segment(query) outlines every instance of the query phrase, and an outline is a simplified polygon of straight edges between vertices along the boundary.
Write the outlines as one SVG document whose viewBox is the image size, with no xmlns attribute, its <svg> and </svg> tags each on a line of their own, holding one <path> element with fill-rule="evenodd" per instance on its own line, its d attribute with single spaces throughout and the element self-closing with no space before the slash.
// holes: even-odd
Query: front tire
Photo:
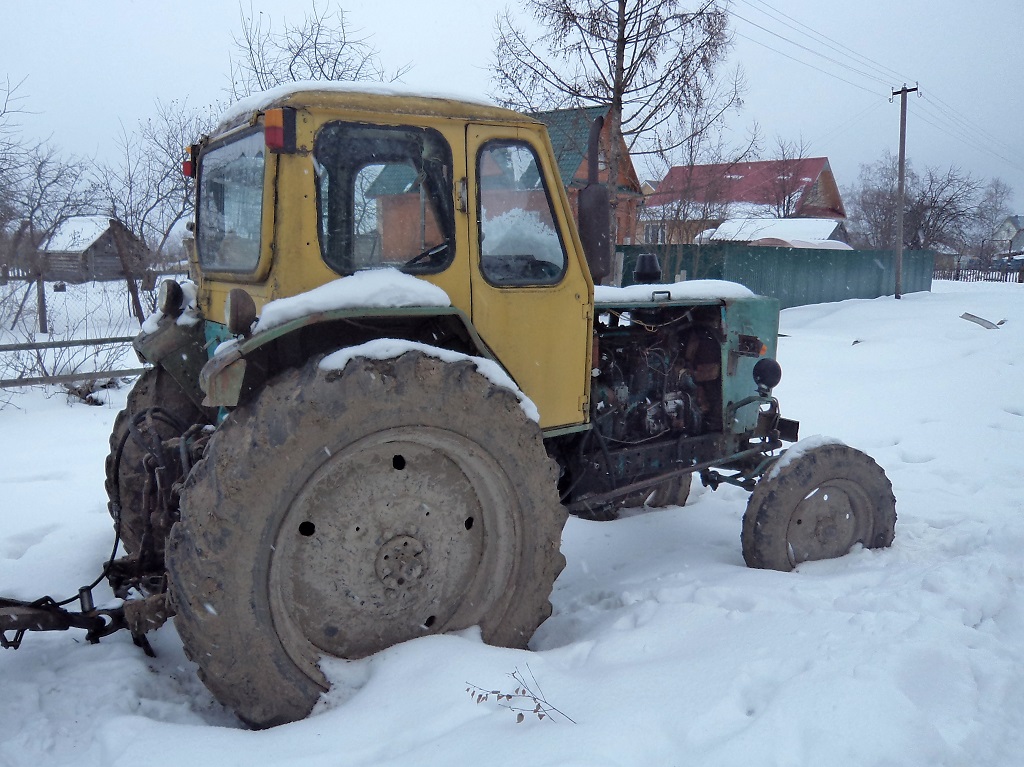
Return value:
<svg viewBox="0 0 1024 767">
<path fill-rule="evenodd" d="M 769 471 L 753 489 L 743 520 L 742 543 L 744 559 L 748 567 L 789 571 L 802 562 L 844 556 L 857 542 L 868 548 L 887 548 L 893 541 L 896 521 L 895 500 L 890 482 L 881 468 L 871 457 L 860 451 L 842 444 L 827 444 L 811 448 L 780 468 Z"/>
<path fill-rule="evenodd" d="M 138 378 L 127 397 L 126 406 L 116 416 L 109 441 L 110 451 L 105 462 L 105 486 L 108 496 L 108 509 L 126 552 L 134 557 L 140 555 L 147 536 L 152 541 L 149 547 L 157 558 L 161 557 L 164 546 L 162 537 L 167 531 L 152 530 L 151 521 L 146 516 L 148 484 L 148 475 L 144 462 L 149 453 L 160 453 L 162 440 L 180 436 L 194 423 L 209 423 L 207 415 L 190 400 L 176 380 L 163 368 L 155 367 L 146 371 Z M 163 569 L 157 561 L 154 568 Z M 135 432 L 129 427 L 134 422 Z"/>
<path fill-rule="evenodd" d="M 321 657 L 360 658 L 407 639 L 479 625 L 486 643 L 522 648 L 551 610 L 548 596 L 565 560 L 558 549 L 565 515 L 557 496 L 555 466 L 545 454 L 538 426 L 524 415 L 513 393 L 490 383 L 467 362 L 446 363 L 414 351 L 393 360 L 352 359 L 342 372 L 320 370 L 316 361 L 278 376 L 253 402 L 237 409 L 212 438 L 205 457 L 194 469 L 182 493 L 181 518 L 172 531 L 167 557 L 176 628 L 211 692 L 252 726 L 265 727 L 304 718 L 329 684 L 317 665 Z"/>
</svg>

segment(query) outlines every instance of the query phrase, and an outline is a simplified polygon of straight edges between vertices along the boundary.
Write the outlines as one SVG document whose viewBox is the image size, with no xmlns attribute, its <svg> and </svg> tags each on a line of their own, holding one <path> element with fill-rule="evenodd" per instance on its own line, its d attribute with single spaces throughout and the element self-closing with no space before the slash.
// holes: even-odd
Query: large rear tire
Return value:
<svg viewBox="0 0 1024 767">
<path fill-rule="evenodd" d="M 109 440 L 110 450 L 105 462 L 105 486 L 108 496 L 108 510 L 120 535 L 125 551 L 130 555 L 138 555 L 150 525 L 145 516 L 147 472 L 143 464 L 144 458 L 164 440 L 181 435 L 192 424 L 209 422 L 208 417 L 189 399 L 180 386 L 165 369 L 156 367 L 145 372 L 138 378 L 128 396 L 125 407 L 116 416 Z M 163 550 L 163 540 L 154 541 L 153 551 L 159 555 Z M 130 433 L 130 425 L 134 419 L 137 430 L 134 434 Z"/>
<path fill-rule="evenodd" d="M 175 623 L 187 650 L 214 696 L 254 727 L 268 727 L 305 717 L 329 684 L 317 664 L 322 657 L 361 658 L 397 643 L 425 635 L 479 626 L 486 643 L 522 648 L 549 613 L 552 584 L 564 565 L 559 543 L 566 516 L 557 496 L 555 464 L 546 456 L 538 426 L 526 417 L 513 393 L 489 383 L 469 362 L 447 363 L 414 351 L 392 360 L 353 359 L 341 372 L 320 370 L 316 361 L 275 378 L 252 402 L 237 409 L 216 432 L 182 492 L 180 521 L 173 528 L 167 553 L 171 597 L 177 610 Z"/>
<path fill-rule="evenodd" d="M 844 556 L 857 542 L 868 548 L 887 548 L 893 541 L 896 521 L 895 500 L 890 482 L 881 467 L 865 453 L 841 444 L 826 444 L 811 448 L 780 468 L 771 471 L 754 487 L 743 520 L 742 543 L 744 559 L 749 567 L 789 571 L 802 562 Z"/>
</svg>

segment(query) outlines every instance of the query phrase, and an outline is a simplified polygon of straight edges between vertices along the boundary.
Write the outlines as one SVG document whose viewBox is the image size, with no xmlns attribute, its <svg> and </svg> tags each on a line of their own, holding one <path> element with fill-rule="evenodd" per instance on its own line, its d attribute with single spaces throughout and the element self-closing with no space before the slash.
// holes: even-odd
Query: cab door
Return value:
<svg viewBox="0 0 1024 767">
<path fill-rule="evenodd" d="M 549 146 L 542 130 L 474 124 L 467 127 L 467 163 L 469 176 L 470 262 L 473 323 L 489 348 L 539 409 L 542 429 L 583 424 L 587 422 L 592 325 L 592 284 L 575 236 L 568 202 L 552 162 Z"/>
</svg>

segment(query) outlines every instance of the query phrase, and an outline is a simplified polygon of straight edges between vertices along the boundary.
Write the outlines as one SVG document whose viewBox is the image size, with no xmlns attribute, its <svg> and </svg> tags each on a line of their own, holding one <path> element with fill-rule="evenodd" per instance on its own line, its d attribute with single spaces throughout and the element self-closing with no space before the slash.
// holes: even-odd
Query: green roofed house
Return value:
<svg viewBox="0 0 1024 767">
<path fill-rule="evenodd" d="M 588 176 L 587 148 L 591 125 L 597 117 L 606 117 L 609 109 L 606 105 L 593 107 L 564 109 L 527 113 L 532 117 L 544 123 L 547 127 L 562 180 L 566 188 L 574 214 L 578 216 L 577 198 L 579 189 L 586 187 Z M 643 198 L 640 181 L 633 165 L 626 143 L 620 138 L 620 164 L 617 182 L 614 187 L 617 200 L 617 214 L 616 227 L 618 244 L 632 244 L 637 226 L 637 217 L 639 205 Z M 609 143 L 609 133 L 607 123 L 602 133 L 599 155 L 599 180 L 608 183 L 607 159 Z"/>
</svg>

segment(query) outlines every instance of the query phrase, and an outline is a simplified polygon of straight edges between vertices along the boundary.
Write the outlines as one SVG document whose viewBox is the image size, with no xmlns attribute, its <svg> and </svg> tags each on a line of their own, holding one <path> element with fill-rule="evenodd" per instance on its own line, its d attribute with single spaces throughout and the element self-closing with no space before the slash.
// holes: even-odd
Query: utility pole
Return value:
<svg viewBox="0 0 1024 767">
<path fill-rule="evenodd" d="M 895 255 L 895 299 L 901 299 L 902 293 L 902 261 L 905 194 L 905 169 L 906 153 L 905 148 L 906 138 L 907 94 L 918 91 L 918 87 L 908 88 L 905 83 L 901 89 L 892 91 L 892 96 L 901 95 L 900 137 L 898 167 L 898 201 L 895 243 L 894 247 Z"/>
</svg>

